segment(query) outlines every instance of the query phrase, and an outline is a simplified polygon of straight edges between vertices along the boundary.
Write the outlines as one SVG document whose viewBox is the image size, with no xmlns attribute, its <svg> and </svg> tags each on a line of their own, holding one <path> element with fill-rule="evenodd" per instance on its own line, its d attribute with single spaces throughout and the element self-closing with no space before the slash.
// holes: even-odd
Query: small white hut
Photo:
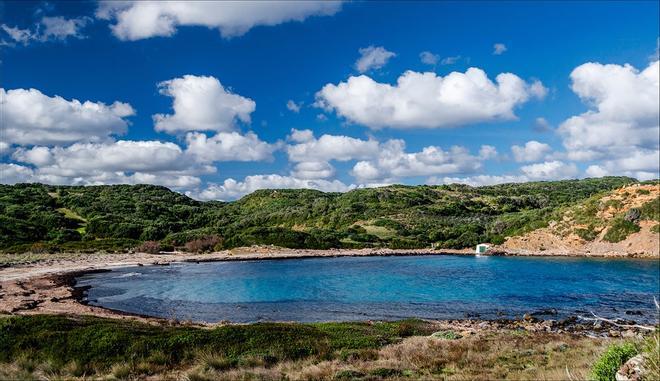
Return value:
<svg viewBox="0 0 660 381">
<path fill-rule="evenodd" d="M 476 247 L 475 253 L 478 254 L 484 254 L 489 249 L 490 245 L 489 244 L 481 243 L 483 244 L 478 244 Z"/>
</svg>

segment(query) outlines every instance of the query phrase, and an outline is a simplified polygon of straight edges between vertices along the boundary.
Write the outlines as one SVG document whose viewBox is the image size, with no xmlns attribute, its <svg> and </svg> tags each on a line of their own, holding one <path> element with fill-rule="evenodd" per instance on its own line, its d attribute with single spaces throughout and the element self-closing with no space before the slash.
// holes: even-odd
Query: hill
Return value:
<svg viewBox="0 0 660 381">
<path fill-rule="evenodd" d="M 7 252 L 33 251 L 106 250 L 128 250 L 145 241 L 158 241 L 161 248 L 184 247 L 195 251 L 264 244 L 295 248 L 368 247 L 410 248 L 428 247 L 432 244 L 447 248 L 469 247 L 481 242 L 504 243 L 506 237 L 518 236 L 544 227 L 563 210 L 638 181 L 625 177 L 512 184 L 478 187 L 462 185 L 418 186 L 396 185 L 378 188 L 358 189 L 344 193 L 327 193 L 311 190 L 260 190 L 233 202 L 199 202 L 163 187 L 148 185 L 78 186 L 59 186 L 36 184 L 0 185 L 0 249 Z"/>
<path fill-rule="evenodd" d="M 559 210 L 547 227 L 541 228 L 517 237 L 510 237 L 499 248 L 508 252 L 521 254 L 545 252 L 560 255 L 581 253 L 586 255 L 593 254 L 604 255 L 625 253 L 637 256 L 659 256 L 660 249 L 660 186 L 656 184 L 633 184 L 609 192 L 603 195 L 597 194 L 574 206 Z"/>
</svg>

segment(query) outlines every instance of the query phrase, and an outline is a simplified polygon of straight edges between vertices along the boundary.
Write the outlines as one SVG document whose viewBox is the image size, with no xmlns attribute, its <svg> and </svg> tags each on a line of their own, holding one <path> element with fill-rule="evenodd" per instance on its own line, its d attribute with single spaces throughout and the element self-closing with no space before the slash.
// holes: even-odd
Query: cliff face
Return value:
<svg viewBox="0 0 660 381">
<path fill-rule="evenodd" d="M 494 249 L 519 254 L 590 255 L 609 256 L 660 257 L 660 237 L 658 231 L 660 227 L 660 184 L 646 185 L 634 184 L 609 192 L 604 195 L 593 197 L 578 205 L 562 211 L 555 220 L 551 221 L 548 226 L 517 237 L 507 237 L 506 241 Z"/>
</svg>

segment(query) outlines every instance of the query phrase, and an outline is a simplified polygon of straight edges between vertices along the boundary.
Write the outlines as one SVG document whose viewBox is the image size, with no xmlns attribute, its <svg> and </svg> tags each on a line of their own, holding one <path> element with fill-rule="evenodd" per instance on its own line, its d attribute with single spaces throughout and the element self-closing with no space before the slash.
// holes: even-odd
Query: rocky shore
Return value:
<svg viewBox="0 0 660 381">
<path fill-rule="evenodd" d="M 181 322 L 131 314 L 85 304 L 85 288 L 76 287 L 76 278 L 87 273 L 110 271 L 110 269 L 123 266 L 168 265 L 174 262 L 193 262 L 231 260 L 273 259 L 309 257 L 326 257 L 346 255 L 360 256 L 371 255 L 418 255 L 430 252 L 414 251 L 395 251 L 391 250 L 375 251 L 356 250 L 352 251 L 324 251 L 313 253 L 309 251 L 293 250 L 289 252 L 275 252 L 263 253 L 254 250 L 243 252 L 206 254 L 202 255 L 160 255 L 144 254 L 87 256 L 83 258 L 40 262 L 9 267 L 0 270 L 0 314 L 46 314 L 87 315 L 110 318 L 135 320 L 160 325 L 183 324 L 210 327 L 220 324 Z M 531 332 L 564 333 L 596 337 L 620 337 L 627 338 L 640 337 L 649 331 L 639 326 L 632 320 L 621 320 L 610 322 L 587 317 L 573 316 L 561 319 L 551 319 L 556 315 L 556 311 L 533 311 L 518 319 L 483 320 L 476 316 L 467 316 L 466 319 L 437 321 L 441 329 L 449 329 L 463 335 L 469 335 L 485 331 L 514 330 Z M 634 310 L 630 315 L 634 318 Z"/>
</svg>

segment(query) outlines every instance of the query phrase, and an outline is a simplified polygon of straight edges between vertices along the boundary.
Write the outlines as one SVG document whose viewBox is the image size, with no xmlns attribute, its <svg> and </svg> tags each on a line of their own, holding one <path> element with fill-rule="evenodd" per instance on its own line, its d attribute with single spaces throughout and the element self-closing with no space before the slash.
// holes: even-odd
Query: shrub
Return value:
<svg viewBox="0 0 660 381">
<path fill-rule="evenodd" d="M 654 220 L 660 222 L 660 197 L 646 203 L 640 208 L 641 214 L 642 219 L 649 220 Z"/>
<path fill-rule="evenodd" d="M 660 233 L 660 224 L 658 224 L 654 225 L 651 229 L 651 232 L 656 233 Z"/>
<path fill-rule="evenodd" d="M 635 222 L 639 221 L 639 220 L 641 216 L 641 212 L 639 209 L 635 208 L 630 208 L 625 214 L 624 218 L 626 221 Z"/>
<path fill-rule="evenodd" d="M 604 240 L 613 243 L 619 242 L 625 239 L 632 233 L 639 232 L 641 227 L 632 222 L 619 217 L 618 218 L 613 219 L 604 237 L 603 236 Z"/>
<path fill-rule="evenodd" d="M 595 381 L 610 381 L 615 380 L 615 374 L 624 363 L 637 354 L 637 350 L 632 343 L 626 343 L 624 344 L 617 344 L 611 345 L 603 355 L 597 360 L 592 369 L 592 376 Z"/>
<path fill-rule="evenodd" d="M 212 236 L 207 236 L 187 242 L 185 245 L 185 250 L 189 252 L 196 252 L 198 253 L 212 251 L 215 247 L 223 242 L 222 238 L 216 235 L 210 235 Z"/>
<path fill-rule="evenodd" d="M 157 254 L 161 251 L 161 247 L 159 242 L 155 241 L 145 241 L 140 245 L 135 248 L 135 251 L 140 252 L 152 254 Z"/>
<path fill-rule="evenodd" d="M 598 231 L 597 233 L 591 225 L 590 227 L 584 228 L 575 229 L 575 234 L 579 236 L 582 239 L 586 241 L 592 241 L 597 237 L 598 233 Z"/>
</svg>

